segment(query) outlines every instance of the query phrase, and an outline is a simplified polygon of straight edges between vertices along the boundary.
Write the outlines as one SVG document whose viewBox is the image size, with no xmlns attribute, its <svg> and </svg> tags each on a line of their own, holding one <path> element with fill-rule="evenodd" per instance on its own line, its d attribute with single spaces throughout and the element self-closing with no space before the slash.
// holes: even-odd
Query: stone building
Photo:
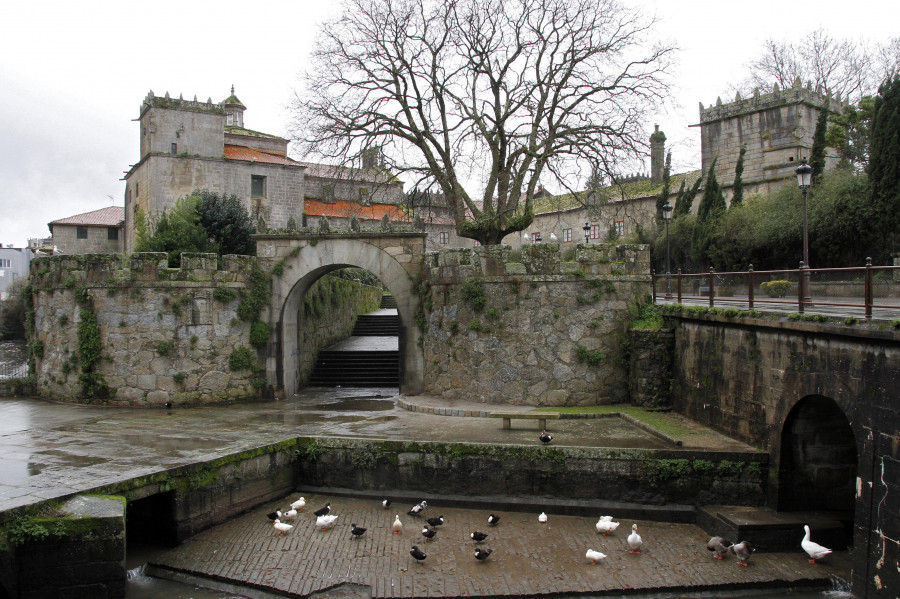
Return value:
<svg viewBox="0 0 900 599">
<path fill-rule="evenodd" d="M 242 200 L 262 230 L 284 230 L 291 227 L 316 226 L 323 216 L 336 226 L 347 226 L 354 215 L 361 221 L 380 220 L 386 215 L 393 222 L 411 222 L 413 218 L 404 206 L 403 182 L 382 168 L 375 153 L 363 155 L 361 168 L 326 165 L 294 160 L 288 156 L 288 140 L 245 127 L 245 105 L 235 96 L 233 87 L 230 96 L 221 102 L 176 99 L 148 94 L 140 107 L 140 160 L 125 174 L 125 251 L 132 251 L 135 241 L 135 223 L 139 213 L 152 219 L 196 189 L 207 189 L 225 195 L 233 194 Z M 437 223 L 432 227 L 435 238 L 449 240 L 452 227 Z"/>
<path fill-rule="evenodd" d="M 17 278 L 28 277 L 29 273 L 29 266 L 30 262 L 33 257 L 33 252 L 27 248 L 17 248 L 10 246 L 4 247 L 0 244 L 0 300 L 4 300 L 8 299 L 9 293 L 9 289 Z"/>
<path fill-rule="evenodd" d="M 746 193 L 768 193 L 788 180 L 794 180 L 795 170 L 803 159 L 809 160 L 816 124 L 822 107 L 827 106 L 833 112 L 842 112 L 844 104 L 839 97 L 832 97 L 818 88 L 812 90 L 811 83 L 804 87 L 798 77 L 792 88 L 781 90 L 776 83 L 771 93 L 761 95 L 757 87 L 752 97 L 744 99 L 738 94 L 732 103 L 723 104 L 720 97 L 714 105 L 707 108 L 700 104 L 700 123 L 701 141 L 701 168 L 704 175 L 716 158 L 716 176 L 726 193 L 726 199 L 730 197 L 741 146 L 746 148 L 742 178 Z M 830 168 L 836 161 L 836 157 L 829 157 L 825 165 Z"/>
<path fill-rule="evenodd" d="M 118 253 L 123 251 L 124 208 L 120 206 L 111 206 L 105 208 L 60 219 L 47 223 L 50 229 L 54 253 L 75 254 L 99 254 Z"/>
</svg>

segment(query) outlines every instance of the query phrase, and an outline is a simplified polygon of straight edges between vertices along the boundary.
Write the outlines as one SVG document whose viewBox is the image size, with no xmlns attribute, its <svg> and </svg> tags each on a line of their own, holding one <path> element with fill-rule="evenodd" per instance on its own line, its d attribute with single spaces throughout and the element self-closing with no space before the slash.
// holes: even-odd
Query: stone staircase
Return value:
<svg viewBox="0 0 900 599">
<path fill-rule="evenodd" d="M 826 512 L 779 512 L 763 507 L 729 506 L 702 506 L 697 509 L 696 524 L 712 536 L 721 536 L 735 543 L 746 540 L 753 546 L 762 551 L 777 551 L 800 550 L 800 542 L 804 535 L 803 524 L 810 525 L 813 541 L 835 550 L 842 550 L 846 548 L 852 533 L 839 514 Z"/>
<path fill-rule="evenodd" d="M 396 348 L 396 342 L 389 344 L 389 337 L 397 338 L 399 331 L 399 318 L 395 312 L 387 314 L 369 314 L 359 316 L 350 339 L 350 343 L 342 342 L 319 352 L 314 370 L 308 384 L 312 386 L 333 387 L 399 387 L 399 352 Z M 381 304 L 382 310 L 396 308 L 393 296 L 384 295 Z"/>
</svg>

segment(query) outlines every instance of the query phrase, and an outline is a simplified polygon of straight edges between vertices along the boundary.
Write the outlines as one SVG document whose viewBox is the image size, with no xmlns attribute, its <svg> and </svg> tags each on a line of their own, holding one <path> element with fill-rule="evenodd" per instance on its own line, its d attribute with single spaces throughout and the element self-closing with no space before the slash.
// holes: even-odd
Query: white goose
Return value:
<svg viewBox="0 0 900 599">
<path fill-rule="evenodd" d="M 403 530 L 403 525 L 399 517 L 399 515 L 395 515 L 395 519 L 392 526 L 394 534 L 402 534 Z"/>
<path fill-rule="evenodd" d="M 543 511 L 538 517 L 539 522 L 541 523 L 545 523 L 548 521 L 548 517 L 547 516 Z"/>
<path fill-rule="evenodd" d="M 291 508 L 299 512 L 301 512 L 306 503 L 305 497 L 300 497 L 299 499 L 290 504 Z"/>
<path fill-rule="evenodd" d="M 595 526 L 596 526 L 597 532 L 605 536 L 616 530 L 619 525 L 619 522 L 612 522 L 612 516 L 602 516 L 598 521 Z"/>
<path fill-rule="evenodd" d="M 635 553 L 640 554 L 641 552 L 640 548 L 642 544 L 642 540 L 641 536 L 637 532 L 638 526 L 635 522 L 632 527 L 632 532 L 627 538 L 627 543 L 631 548 L 629 552 L 634 554 Z"/>
<path fill-rule="evenodd" d="M 283 536 L 292 530 L 293 526 L 289 524 L 283 523 L 278 519 L 274 519 L 273 525 L 275 530 L 279 531 L 279 536 Z"/>
<path fill-rule="evenodd" d="M 336 515 L 327 515 L 318 516 L 316 520 L 316 526 L 321 528 L 323 530 L 327 530 L 333 528 L 336 520 L 339 517 Z"/>
<path fill-rule="evenodd" d="M 596 565 L 598 561 L 604 560 L 607 556 L 600 552 L 592 549 L 588 549 L 586 553 L 586 558 L 592 562 L 592 565 Z"/>
<path fill-rule="evenodd" d="M 809 563 L 814 564 L 816 559 L 820 559 L 833 552 L 831 550 L 810 540 L 810 529 L 808 525 L 804 525 L 805 535 L 801 542 L 801 546 L 806 553 L 810 556 Z"/>
</svg>

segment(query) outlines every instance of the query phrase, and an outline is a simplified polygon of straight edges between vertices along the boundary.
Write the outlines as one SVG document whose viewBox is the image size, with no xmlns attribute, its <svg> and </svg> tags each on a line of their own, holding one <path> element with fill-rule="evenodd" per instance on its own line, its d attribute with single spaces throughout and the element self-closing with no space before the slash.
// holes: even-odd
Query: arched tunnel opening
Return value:
<svg viewBox="0 0 900 599">
<path fill-rule="evenodd" d="M 361 387 L 398 388 L 400 379 L 400 319 L 394 298 L 374 273 L 358 268 L 340 268 L 323 275 L 310 285 L 299 304 L 297 346 L 313 354 L 314 364 L 301 359 L 298 377 L 304 386 L 321 387 Z M 360 285 L 366 287 L 359 293 Z"/>
<path fill-rule="evenodd" d="M 146 555 L 162 548 L 174 547 L 178 543 L 175 513 L 175 490 L 148 496 L 128 502 L 126 510 L 126 560 L 130 567 L 146 563 Z"/>
<path fill-rule="evenodd" d="M 832 399 L 821 396 L 810 396 L 797 403 L 788 415 L 782 432 L 778 500 L 778 508 L 782 511 L 820 512 L 843 524 L 845 544 L 852 541 L 855 504 L 855 484 L 858 466 L 857 448 L 850 423 L 839 406 Z"/>
</svg>

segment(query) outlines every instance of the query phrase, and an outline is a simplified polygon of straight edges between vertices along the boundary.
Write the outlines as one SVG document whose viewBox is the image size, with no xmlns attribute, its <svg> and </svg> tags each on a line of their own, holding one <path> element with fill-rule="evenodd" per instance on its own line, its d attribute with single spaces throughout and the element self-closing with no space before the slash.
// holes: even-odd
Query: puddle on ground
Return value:
<svg viewBox="0 0 900 599">
<path fill-rule="evenodd" d="M 371 396 L 367 398 L 357 397 L 350 399 L 339 399 L 332 402 L 320 403 L 310 406 L 310 409 L 317 410 L 340 411 L 380 411 L 393 409 L 395 406 L 393 399 L 388 398 L 380 399 L 375 399 L 382 396 Z"/>
<path fill-rule="evenodd" d="M 37 469 L 36 475 L 43 469 L 50 467 L 83 467 L 92 466 L 109 462 L 105 458 L 94 456 L 82 456 L 55 450 L 43 450 L 34 455 L 36 461 L 28 465 Z M 52 463 L 41 462 L 40 457 L 48 457 L 52 459 Z"/>
<path fill-rule="evenodd" d="M 215 449 L 223 446 L 223 441 L 215 439 L 205 439 L 193 437 L 189 438 L 185 437 L 177 437 L 154 435 L 125 434 L 117 438 L 127 443 L 134 445 L 164 450 L 175 450 L 184 451 L 204 449 Z"/>
</svg>

